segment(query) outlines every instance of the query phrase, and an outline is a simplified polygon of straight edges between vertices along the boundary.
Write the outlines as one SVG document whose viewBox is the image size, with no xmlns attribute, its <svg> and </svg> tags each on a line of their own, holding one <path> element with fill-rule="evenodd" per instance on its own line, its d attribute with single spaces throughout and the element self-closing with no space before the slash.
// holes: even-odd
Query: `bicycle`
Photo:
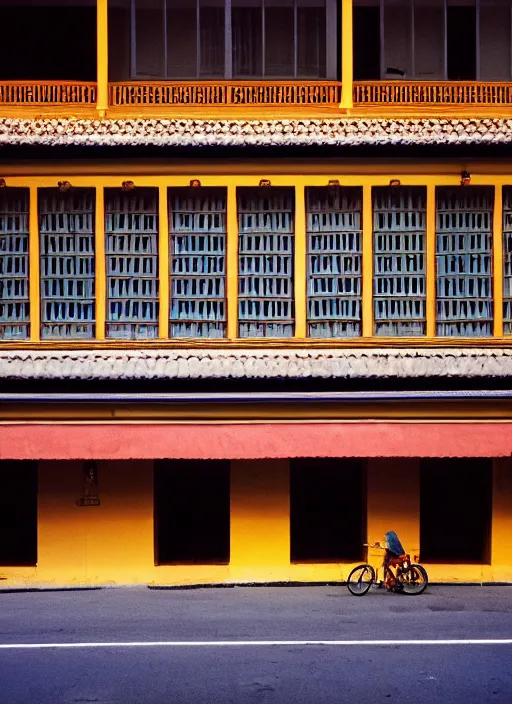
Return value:
<svg viewBox="0 0 512 704">
<path fill-rule="evenodd" d="M 382 566 L 383 570 L 383 582 L 378 581 L 378 570 L 368 563 L 359 565 L 350 572 L 347 581 L 347 587 L 350 593 L 355 596 L 363 596 L 368 593 L 372 585 L 385 588 L 389 591 L 401 593 L 408 595 L 418 595 L 424 592 L 428 584 L 428 575 L 424 567 L 411 562 L 410 555 L 404 551 L 395 533 L 396 542 L 392 547 L 399 547 L 401 550 L 391 550 L 389 546 L 391 541 L 387 540 L 385 546 L 380 543 L 364 544 L 365 548 L 373 548 L 386 550 Z M 385 537 L 392 536 L 389 532 Z"/>
</svg>

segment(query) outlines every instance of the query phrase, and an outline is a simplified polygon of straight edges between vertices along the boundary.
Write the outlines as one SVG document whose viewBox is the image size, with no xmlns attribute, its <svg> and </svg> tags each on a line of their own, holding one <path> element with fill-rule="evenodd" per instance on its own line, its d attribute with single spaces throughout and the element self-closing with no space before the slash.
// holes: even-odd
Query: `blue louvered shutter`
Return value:
<svg viewBox="0 0 512 704">
<path fill-rule="evenodd" d="M 437 188 L 436 239 L 437 290 L 436 310 L 437 318 L 437 335 L 442 336 L 471 337 L 491 336 L 493 332 L 492 252 L 493 192 L 491 187 Z"/>
<path fill-rule="evenodd" d="M 362 245 L 361 216 L 362 192 L 361 188 L 309 187 L 306 193 L 307 219 L 307 304 L 308 336 L 318 338 L 357 337 L 361 335 L 361 319 L 362 297 L 361 291 Z"/>
<path fill-rule="evenodd" d="M 291 337 L 294 333 L 293 284 L 294 230 L 294 206 L 293 189 L 272 187 L 258 189 L 238 188 L 239 257 L 239 337 Z"/>
<path fill-rule="evenodd" d="M 80 188 L 61 193 L 57 188 L 44 188 L 39 190 L 39 223 L 41 270 L 41 338 L 93 338 L 95 333 L 95 272 L 94 249 L 94 190 Z"/>
<path fill-rule="evenodd" d="M 206 188 L 169 188 L 169 217 L 171 264 L 170 309 L 170 337 L 220 338 L 225 336 L 226 314 L 226 189 Z"/>
<path fill-rule="evenodd" d="M 29 232 L 28 213 L 29 193 L 28 189 L 4 187 L 0 191 L 0 339 L 24 339 L 29 337 Z"/>
<path fill-rule="evenodd" d="M 426 281 L 425 264 L 426 242 L 426 189 L 422 187 L 377 187 L 372 190 L 373 206 L 374 277 L 373 286 L 374 328 L 376 336 L 420 336 L 426 334 Z"/>
<path fill-rule="evenodd" d="M 140 188 L 127 192 L 110 188 L 106 190 L 105 203 L 106 271 L 107 279 L 107 310 L 106 323 L 107 337 L 129 339 L 152 338 L 158 337 L 159 288 L 158 283 L 158 190 L 154 188 Z"/>
</svg>

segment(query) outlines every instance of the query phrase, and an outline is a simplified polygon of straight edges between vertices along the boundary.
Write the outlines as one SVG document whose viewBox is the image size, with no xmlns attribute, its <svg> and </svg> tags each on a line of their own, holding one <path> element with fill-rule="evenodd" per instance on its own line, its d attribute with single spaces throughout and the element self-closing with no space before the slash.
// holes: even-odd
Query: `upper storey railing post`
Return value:
<svg viewBox="0 0 512 704">
<path fill-rule="evenodd" d="M 353 0 L 341 0 L 342 6 L 341 18 L 342 26 L 342 30 L 341 34 L 342 40 L 342 99 L 340 107 L 344 109 L 351 109 L 353 106 Z"/>
<path fill-rule="evenodd" d="M 501 184 L 496 184 L 494 195 L 493 232 L 493 300 L 494 325 L 493 329 L 495 337 L 502 337 L 504 333 L 503 299 L 504 295 L 504 271 L 503 248 L 503 188 Z"/>
<path fill-rule="evenodd" d="M 97 106 L 97 110 L 100 117 L 104 117 L 108 108 L 108 0 L 97 0 Z"/>
</svg>

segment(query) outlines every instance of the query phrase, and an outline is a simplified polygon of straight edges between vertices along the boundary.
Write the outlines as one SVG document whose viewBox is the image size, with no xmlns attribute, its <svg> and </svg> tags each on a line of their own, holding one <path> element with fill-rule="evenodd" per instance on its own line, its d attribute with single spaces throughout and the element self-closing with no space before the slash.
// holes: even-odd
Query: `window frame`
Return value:
<svg viewBox="0 0 512 704">
<path fill-rule="evenodd" d="M 294 18 L 293 36 L 293 74 L 285 76 L 265 76 L 265 0 L 259 0 L 262 11 L 262 34 L 261 57 L 262 73 L 249 76 L 233 76 L 232 0 L 223 0 L 224 14 L 224 76 L 207 76 L 201 74 L 200 29 L 200 14 L 201 0 L 195 0 L 196 28 L 196 76 L 169 77 L 167 60 L 168 46 L 167 16 L 170 0 L 160 0 L 163 19 L 163 75 L 158 78 L 137 71 L 137 43 L 136 0 L 130 0 L 130 80 L 178 81 L 197 80 L 266 80 L 270 81 L 283 80 L 297 81 L 301 80 L 310 81 L 335 80 L 337 71 L 337 60 L 338 44 L 336 18 L 338 13 L 336 0 L 323 0 L 325 9 L 325 76 L 301 77 L 298 74 L 299 59 L 298 54 L 298 14 L 299 0 L 290 0 Z"/>
<path fill-rule="evenodd" d="M 416 70 L 415 39 L 415 10 L 416 0 L 404 0 L 402 7 L 407 10 L 408 31 L 407 36 L 410 54 L 408 60 L 410 72 L 398 80 L 428 81 L 429 79 L 417 75 Z M 387 65 L 386 60 L 386 34 L 389 30 L 386 24 L 385 18 L 386 0 L 378 0 L 374 3 L 379 7 L 380 17 L 380 80 L 394 80 L 386 76 Z M 475 8 L 475 81 L 481 81 L 481 55 L 482 51 L 481 40 L 481 18 L 482 0 L 471 0 L 470 4 Z M 448 76 L 448 37 L 447 30 L 448 20 L 447 15 L 449 6 L 462 4 L 453 0 L 442 0 L 438 6 L 442 8 L 443 20 L 443 55 L 442 59 L 443 69 L 443 79 L 435 79 L 446 81 L 450 80 Z M 512 3 L 509 3 L 509 12 L 510 36 L 512 39 Z M 512 48 L 510 54 L 510 80 L 512 76 Z"/>
</svg>

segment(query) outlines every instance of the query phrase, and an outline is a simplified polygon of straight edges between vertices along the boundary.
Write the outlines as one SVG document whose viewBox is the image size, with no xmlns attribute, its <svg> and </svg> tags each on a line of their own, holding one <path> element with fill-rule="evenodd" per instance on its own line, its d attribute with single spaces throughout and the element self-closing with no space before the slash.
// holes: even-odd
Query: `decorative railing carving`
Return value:
<svg viewBox="0 0 512 704">
<path fill-rule="evenodd" d="M 381 104 L 416 105 L 420 104 L 427 105 L 510 105 L 512 101 L 512 83 L 486 82 L 462 82 L 444 81 L 432 82 L 395 80 L 395 81 L 354 82 L 354 104 L 361 105 Z"/>
<path fill-rule="evenodd" d="M 131 81 L 109 84 L 109 103 L 111 107 L 135 106 L 140 107 L 207 106 L 325 106 L 338 107 L 342 99 L 342 83 L 334 81 Z M 389 81 L 354 82 L 353 91 L 354 107 L 378 105 L 413 105 L 436 106 L 464 105 L 471 106 L 499 105 L 512 106 L 512 82 L 462 82 L 440 81 L 436 82 L 395 80 Z M 72 105 L 95 106 L 97 101 L 97 83 L 69 81 L 0 81 L 0 105 Z"/>
<path fill-rule="evenodd" d="M 22 104 L 31 105 L 69 104 L 78 105 L 94 105 L 97 100 L 97 88 L 96 83 L 90 83 L 71 81 L 0 81 L 0 104 L 7 104 L 18 105 Z"/>
<path fill-rule="evenodd" d="M 250 106 L 255 105 L 330 105 L 339 104 L 341 100 L 341 83 L 336 82 L 268 81 L 215 82 L 205 81 L 197 82 L 178 81 L 174 82 L 138 82 L 114 83 L 110 85 L 110 105 L 115 106 L 135 105 L 139 106 L 208 105 Z"/>
</svg>

